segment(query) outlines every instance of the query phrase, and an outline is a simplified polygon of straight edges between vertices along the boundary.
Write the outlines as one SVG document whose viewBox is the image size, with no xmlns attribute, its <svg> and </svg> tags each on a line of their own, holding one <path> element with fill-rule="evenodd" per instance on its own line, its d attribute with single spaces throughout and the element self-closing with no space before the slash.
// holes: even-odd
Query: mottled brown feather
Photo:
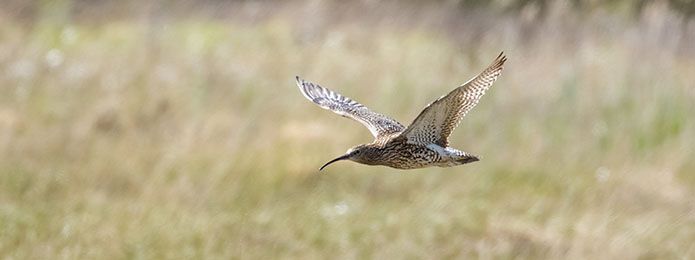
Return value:
<svg viewBox="0 0 695 260">
<path fill-rule="evenodd" d="M 443 147 L 448 147 L 448 139 L 451 133 L 458 125 L 461 120 L 472 108 L 476 106 L 480 99 L 484 94 L 492 85 L 501 73 L 506 58 L 502 52 L 491 65 L 478 75 L 446 95 L 441 97 L 430 104 L 417 116 L 411 125 L 406 128 L 401 135 L 407 138 L 409 142 L 414 143 L 427 144 L 434 143 Z"/>
<path fill-rule="evenodd" d="M 405 127 L 397 121 L 386 116 L 372 111 L 363 105 L 334 91 L 311 82 L 302 79 L 297 76 L 296 81 L 300 90 L 306 98 L 323 108 L 330 110 L 340 115 L 357 121 L 366 126 L 375 138 L 382 143 L 392 136 L 403 131 Z"/>
</svg>

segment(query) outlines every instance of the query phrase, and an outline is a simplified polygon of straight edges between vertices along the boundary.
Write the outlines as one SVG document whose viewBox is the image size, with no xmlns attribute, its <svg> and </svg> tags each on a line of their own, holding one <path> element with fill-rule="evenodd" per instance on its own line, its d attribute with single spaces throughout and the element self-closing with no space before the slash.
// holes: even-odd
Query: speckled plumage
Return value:
<svg viewBox="0 0 695 260">
<path fill-rule="evenodd" d="M 480 160 L 475 156 L 449 147 L 448 138 L 460 121 L 479 101 L 484 94 L 501 74 L 506 57 L 501 53 L 490 66 L 478 75 L 462 85 L 428 105 L 413 121 L 407 128 L 395 120 L 370 110 L 363 105 L 334 91 L 296 77 L 297 84 L 304 96 L 321 107 L 332 111 L 342 116 L 356 120 L 366 126 L 375 138 L 372 143 L 359 145 L 348 150 L 346 154 L 325 164 L 321 169 L 335 161 L 347 159 L 360 163 L 370 165 L 382 165 L 400 169 L 413 169 L 431 166 L 448 167 L 472 162 Z"/>
</svg>

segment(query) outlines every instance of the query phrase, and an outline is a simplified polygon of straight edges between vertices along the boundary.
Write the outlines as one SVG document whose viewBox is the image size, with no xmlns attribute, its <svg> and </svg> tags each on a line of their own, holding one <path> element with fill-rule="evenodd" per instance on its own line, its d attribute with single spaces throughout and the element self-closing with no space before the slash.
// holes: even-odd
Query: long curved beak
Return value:
<svg viewBox="0 0 695 260">
<path fill-rule="evenodd" d="M 348 159 L 350 156 L 350 154 L 346 154 L 344 155 L 343 155 L 330 161 L 323 165 L 320 169 L 320 171 L 327 166 L 337 161 Z"/>
</svg>

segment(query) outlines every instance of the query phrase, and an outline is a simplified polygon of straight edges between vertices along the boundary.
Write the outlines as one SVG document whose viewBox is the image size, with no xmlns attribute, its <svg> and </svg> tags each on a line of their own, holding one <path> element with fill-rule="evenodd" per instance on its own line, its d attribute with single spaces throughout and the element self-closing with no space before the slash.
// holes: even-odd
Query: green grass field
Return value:
<svg viewBox="0 0 695 260">
<path fill-rule="evenodd" d="M 218 258 L 409 259 L 418 258 L 695 259 L 695 51 L 687 40 L 695 37 L 691 24 L 678 31 L 671 13 L 657 8 L 635 22 L 601 12 L 585 18 L 559 13 L 542 23 L 522 23 L 516 17 L 478 18 L 489 23 L 462 28 L 439 28 L 436 21 L 414 25 L 344 19 L 321 27 L 285 11 L 249 22 L 242 19 L 175 18 L 156 24 L 135 19 L 116 19 L 98 24 L 39 21 L 30 25 L 0 18 L 0 257 L 9 259 L 102 258 Z M 481 71 L 502 50 L 510 58 L 500 79 L 453 134 L 451 145 L 482 157 L 482 161 L 455 168 L 430 168 L 406 171 L 339 162 L 318 173 L 319 166 L 356 144 L 372 141 L 370 133 L 360 125 L 319 108 L 304 99 L 294 84 L 295 74 L 317 82 L 407 124 L 429 103 Z"/>
</svg>

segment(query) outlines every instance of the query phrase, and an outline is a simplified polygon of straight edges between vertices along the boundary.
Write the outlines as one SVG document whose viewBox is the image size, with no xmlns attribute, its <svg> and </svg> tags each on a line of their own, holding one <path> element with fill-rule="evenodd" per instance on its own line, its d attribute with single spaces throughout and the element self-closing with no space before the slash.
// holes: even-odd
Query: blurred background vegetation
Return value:
<svg viewBox="0 0 695 260">
<path fill-rule="evenodd" d="M 0 257 L 11 258 L 439 258 L 683 259 L 695 258 L 695 115 L 695 6 L 689 0 L 591 1 L 502 0 L 494 1 L 318 1 L 35 1 L 3 0 L 0 14 Z M 404 171 L 346 163 L 336 163 L 319 175 L 318 166 L 356 144 L 371 141 L 371 135 L 360 125 L 312 105 L 295 89 L 295 74 L 334 89 L 408 125 L 424 106 L 482 70 L 502 50 L 509 58 L 504 74 L 453 134 L 452 145 L 483 157 L 480 162 L 459 167 Z"/>
</svg>

